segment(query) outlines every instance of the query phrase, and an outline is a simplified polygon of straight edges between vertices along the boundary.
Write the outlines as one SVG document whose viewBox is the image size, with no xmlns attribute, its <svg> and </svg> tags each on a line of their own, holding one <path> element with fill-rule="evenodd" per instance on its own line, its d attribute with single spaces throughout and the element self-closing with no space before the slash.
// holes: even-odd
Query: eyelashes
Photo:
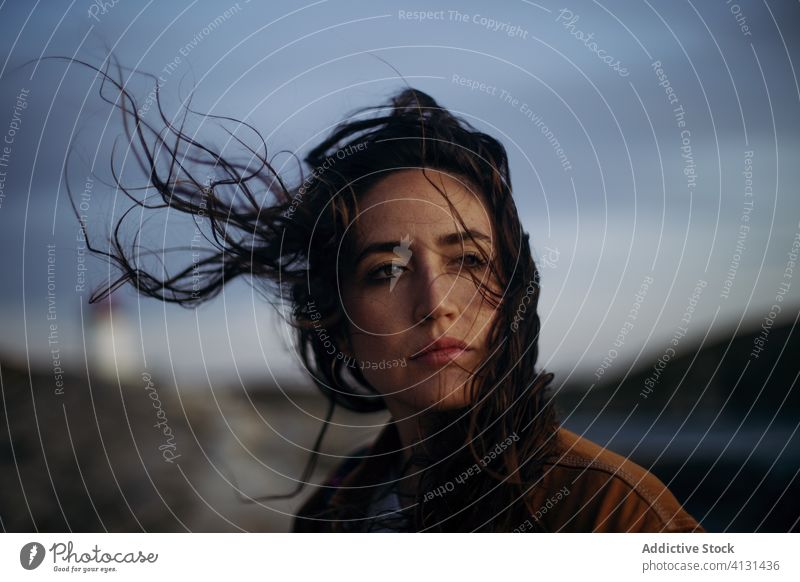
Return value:
<svg viewBox="0 0 800 582">
<path fill-rule="evenodd" d="M 366 276 L 368 281 L 372 283 L 380 283 L 384 281 L 399 277 L 404 273 L 409 270 L 405 263 L 395 260 L 382 263 L 373 268 L 368 271 Z M 479 253 L 473 252 L 468 252 L 453 260 L 453 263 L 457 264 L 459 269 L 464 269 L 471 270 L 484 268 L 487 263 Z"/>
<path fill-rule="evenodd" d="M 468 252 L 463 255 L 460 259 L 465 263 L 464 266 L 466 268 L 480 268 L 485 267 L 487 263 L 483 256 L 475 252 Z M 469 264 L 465 264 L 467 263 L 467 259 L 473 261 Z"/>
<path fill-rule="evenodd" d="M 408 269 L 406 267 L 396 262 L 389 262 L 380 265 L 369 271 L 367 275 L 369 279 L 379 281 L 386 279 L 390 279 L 394 277 L 398 277 Z"/>
</svg>

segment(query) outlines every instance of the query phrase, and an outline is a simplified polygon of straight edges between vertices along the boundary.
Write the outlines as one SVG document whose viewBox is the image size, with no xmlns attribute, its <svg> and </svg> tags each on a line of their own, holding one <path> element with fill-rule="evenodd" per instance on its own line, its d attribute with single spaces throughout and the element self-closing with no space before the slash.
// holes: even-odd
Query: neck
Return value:
<svg viewBox="0 0 800 582">
<path fill-rule="evenodd" d="M 401 462 L 403 467 L 407 467 L 405 475 L 397 485 L 401 494 L 401 503 L 405 506 L 413 504 L 415 495 L 419 482 L 421 467 L 415 464 L 409 466 L 414 445 L 423 439 L 425 434 L 425 418 L 419 412 L 409 408 L 402 403 L 387 402 L 387 407 L 391 414 L 391 422 L 397 430 L 401 446 L 402 457 Z"/>
<path fill-rule="evenodd" d="M 446 443 L 450 440 L 450 445 L 457 448 L 458 444 L 451 439 L 457 434 L 452 431 L 437 432 L 441 427 L 442 418 L 436 414 L 420 414 L 418 410 L 411 409 L 402 402 L 388 401 L 387 406 L 392 416 L 391 420 L 398 434 L 402 456 L 402 464 L 405 469 L 404 475 L 398 484 L 398 488 L 403 495 L 404 505 L 413 505 L 423 467 L 417 462 L 410 463 L 414 447 L 430 435 L 437 434 L 432 438 L 436 439 L 437 447 L 449 447 Z M 456 426 L 448 424 L 451 429 Z"/>
</svg>

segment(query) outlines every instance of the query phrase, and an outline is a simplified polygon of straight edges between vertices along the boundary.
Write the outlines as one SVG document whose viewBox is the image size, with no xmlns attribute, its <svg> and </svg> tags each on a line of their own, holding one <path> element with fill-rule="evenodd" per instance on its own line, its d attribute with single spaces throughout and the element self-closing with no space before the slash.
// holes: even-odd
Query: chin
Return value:
<svg viewBox="0 0 800 582">
<path fill-rule="evenodd" d="M 433 385 L 420 385 L 395 394 L 396 399 L 402 402 L 404 406 L 422 412 L 454 410 L 467 407 L 470 403 L 467 385 L 462 378 L 459 382 L 449 383 L 449 387 L 445 389 L 437 383 Z"/>
</svg>

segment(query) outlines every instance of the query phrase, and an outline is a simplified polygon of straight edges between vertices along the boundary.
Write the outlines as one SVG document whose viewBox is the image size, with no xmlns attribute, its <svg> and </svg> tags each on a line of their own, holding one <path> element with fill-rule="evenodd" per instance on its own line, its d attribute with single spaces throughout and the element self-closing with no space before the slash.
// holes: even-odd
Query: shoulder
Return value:
<svg viewBox="0 0 800 582">
<path fill-rule="evenodd" d="M 545 465 L 541 486 L 535 488 L 527 502 L 533 518 L 551 531 L 643 532 L 679 532 L 704 531 L 699 523 L 686 512 L 674 496 L 656 476 L 634 462 L 562 427 L 556 434 L 555 456 Z"/>
</svg>

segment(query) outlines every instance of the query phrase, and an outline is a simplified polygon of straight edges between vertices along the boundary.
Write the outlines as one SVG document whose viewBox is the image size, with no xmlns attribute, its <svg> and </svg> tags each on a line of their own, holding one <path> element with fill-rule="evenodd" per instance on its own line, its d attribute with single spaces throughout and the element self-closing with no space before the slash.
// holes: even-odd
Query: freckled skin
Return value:
<svg viewBox="0 0 800 582">
<path fill-rule="evenodd" d="M 490 240 L 477 243 L 493 259 L 494 228 L 477 191 L 460 177 L 432 170 L 402 170 L 389 174 L 366 193 L 359 203 L 360 213 L 346 235 L 354 237 L 355 256 L 341 258 L 341 295 L 348 323 L 347 350 L 359 361 L 375 362 L 405 359 L 406 367 L 392 366 L 384 370 L 363 369 L 364 376 L 384 397 L 390 411 L 397 420 L 435 409 L 454 409 L 468 405 L 466 386 L 471 374 L 488 354 L 487 338 L 496 310 L 481 295 L 473 277 L 496 290 L 475 243 L 465 234 L 455 241 L 442 241 L 441 236 L 465 231 L 441 194 L 426 178 L 425 173 L 446 194 L 468 229 L 485 234 Z M 469 346 L 455 361 L 421 363 L 410 356 L 443 336 L 463 341 Z M 353 265 L 355 259 L 363 249 L 374 243 L 392 241 L 400 244 L 369 254 Z"/>
</svg>

